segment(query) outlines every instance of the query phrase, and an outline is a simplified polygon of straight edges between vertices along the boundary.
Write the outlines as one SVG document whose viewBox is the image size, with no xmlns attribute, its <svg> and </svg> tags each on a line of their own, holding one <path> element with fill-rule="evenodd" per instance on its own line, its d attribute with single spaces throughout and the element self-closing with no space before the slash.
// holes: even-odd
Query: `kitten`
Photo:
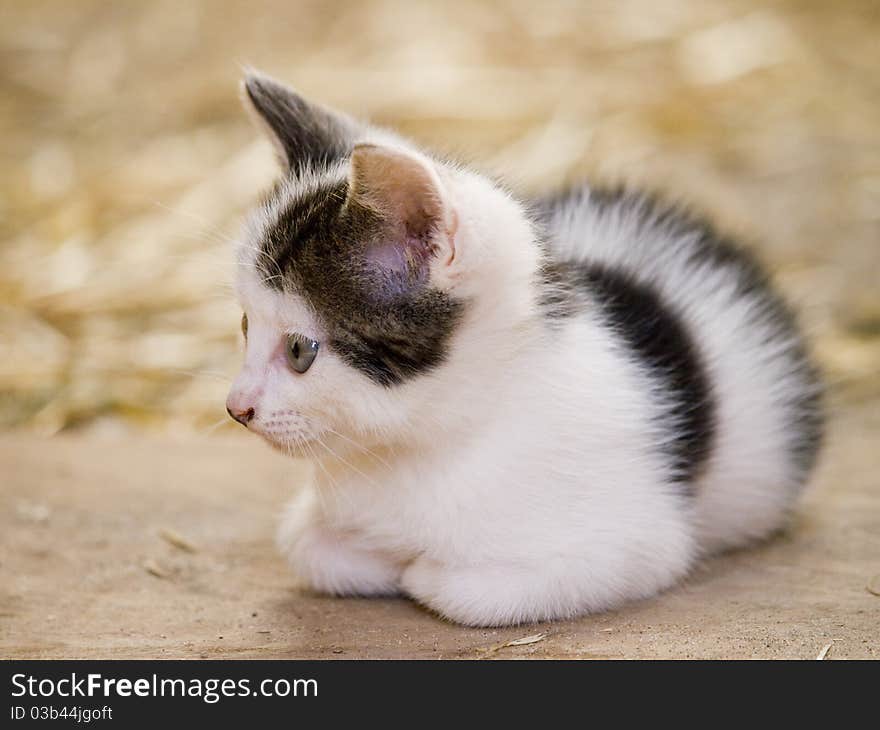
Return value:
<svg viewBox="0 0 880 730">
<path fill-rule="evenodd" d="M 270 78 L 251 74 L 243 84 L 245 102 L 272 139 L 283 162 L 284 175 L 250 220 L 238 252 L 237 289 L 245 315 L 246 356 L 226 402 L 230 415 L 279 449 L 315 460 L 315 480 L 285 512 L 279 542 L 300 581 L 314 590 L 339 595 L 406 594 L 450 620 L 471 625 L 502 625 L 570 617 L 653 595 L 677 582 L 701 556 L 750 543 L 780 529 L 814 464 L 822 434 L 819 381 L 791 315 L 753 260 L 703 222 L 640 193 L 583 187 L 526 206 L 484 177 L 429 155 L 392 134 L 314 105 Z"/>
</svg>

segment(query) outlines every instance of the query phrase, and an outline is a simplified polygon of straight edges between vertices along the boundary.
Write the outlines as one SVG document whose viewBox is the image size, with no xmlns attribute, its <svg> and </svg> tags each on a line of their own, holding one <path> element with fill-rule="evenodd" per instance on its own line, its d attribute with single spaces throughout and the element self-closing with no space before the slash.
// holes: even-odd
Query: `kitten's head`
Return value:
<svg viewBox="0 0 880 730">
<path fill-rule="evenodd" d="M 469 384 L 491 376 L 493 337 L 501 341 L 530 310 L 530 281 L 539 265 L 529 226 L 519 207 L 505 194 L 481 178 L 432 159 L 395 136 L 307 102 L 295 92 L 264 76 L 250 75 L 243 85 L 245 103 L 276 146 L 285 173 L 262 205 L 252 214 L 237 252 L 236 288 L 244 312 L 245 362 L 226 400 L 229 414 L 280 448 L 309 448 L 314 441 L 370 442 L 397 441 L 434 409 L 452 406 Z"/>
</svg>

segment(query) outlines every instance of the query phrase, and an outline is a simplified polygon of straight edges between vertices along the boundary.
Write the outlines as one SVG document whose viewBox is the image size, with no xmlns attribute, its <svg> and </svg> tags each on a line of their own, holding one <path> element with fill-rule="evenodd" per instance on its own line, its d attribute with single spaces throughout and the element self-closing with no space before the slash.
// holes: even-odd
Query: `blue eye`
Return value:
<svg viewBox="0 0 880 730">
<path fill-rule="evenodd" d="M 312 364 L 317 355 L 320 344 L 316 341 L 299 334 L 292 334 L 288 336 L 286 347 L 286 356 L 288 364 L 293 371 L 300 373 L 305 373 Z"/>
</svg>

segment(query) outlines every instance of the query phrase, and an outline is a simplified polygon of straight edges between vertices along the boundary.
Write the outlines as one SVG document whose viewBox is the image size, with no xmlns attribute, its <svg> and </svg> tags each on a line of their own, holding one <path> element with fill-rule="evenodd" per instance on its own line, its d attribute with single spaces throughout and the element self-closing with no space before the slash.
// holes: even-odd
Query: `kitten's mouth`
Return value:
<svg viewBox="0 0 880 730">
<path fill-rule="evenodd" d="M 290 457 L 317 460 L 329 459 L 333 461 L 343 461 L 350 448 L 356 456 L 363 453 L 370 454 L 370 449 L 360 445 L 352 438 L 331 429 L 316 429 L 307 433 L 300 431 L 296 432 L 263 431 L 257 428 L 252 429 L 271 446 L 278 451 Z"/>
<path fill-rule="evenodd" d="M 260 437 L 271 446 L 281 452 L 295 457 L 308 456 L 316 449 L 315 445 L 321 440 L 323 430 L 302 413 L 291 410 L 276 410 L 261 414 L 246 423 L 248 430 Z"/>
<path fill-rule="evenodd" d="M 320 449 L 321 432 L 304 432 L 300 430 L 279 430 L 263 427 L 259 424 L 255 424 L 249 429 L 275 449 L 286 455 L 298 458 L 313 458 Z"/>
</svg>

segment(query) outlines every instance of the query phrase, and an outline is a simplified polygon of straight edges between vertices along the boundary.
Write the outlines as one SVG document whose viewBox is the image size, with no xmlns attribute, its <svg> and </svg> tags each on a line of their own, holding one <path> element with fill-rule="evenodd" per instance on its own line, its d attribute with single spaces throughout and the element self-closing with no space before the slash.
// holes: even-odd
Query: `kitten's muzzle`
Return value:
<svg viewBox="0 0 880 730">
<path fill-rule="evenodd" d="M 242 411 L 234 411 L 227 405 L 227 413 L 236 421 L 246 427 L 252 421 L 255 416 L 255 411 L 252 407 Z"/>
</svg>

